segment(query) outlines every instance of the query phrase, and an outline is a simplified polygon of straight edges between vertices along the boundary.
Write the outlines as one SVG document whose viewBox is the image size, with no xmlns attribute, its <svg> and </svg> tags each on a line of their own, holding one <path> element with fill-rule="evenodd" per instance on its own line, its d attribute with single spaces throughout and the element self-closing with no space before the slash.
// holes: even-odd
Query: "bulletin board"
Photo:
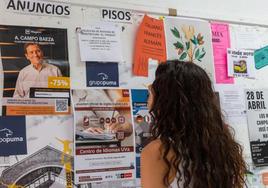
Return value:
<svg viewBox="0 0 268 188">
<path fill-rule="evenodd" d="M 154 73 L 157 66 L 157 61 L 153 60 L 149 60 L 148 73 L 148 77 L 133 76 L 132 71 L 132 64 L 137 31 L 145 13 L 133 10 L 84 5 L 81 3 L 77 4 L 73 3 L 57 3 L 63 6 L 69 6 L 70 10 L 64 13 L 67 15 L 46 15 L 38 13 L 33 15 L 26 12 L 6 10 L 8 1 L 1 1 L 0 25 L 39 27 L 66 29 L 67 33 L 68 49 L 68 60 L 70 68 L 70 81 L 71 89 L 87 89 L 86 63 L 81 61 L 79 49 L 77 28 L 89 25 L 90 24 L 104 22 L 113 24 L 121 30 L 122 54 L 122 61 L 118 62 L 119 87 L 125 89 L 147 89 L 146 86 L 154 81 Z M 0 173 L 4 173 L 6 177 L 1 177 L 1 181 L 12 174 L 14 178 L 24 176 L 22 170 L 17 173 L 15 169 L 21 169 L 25 168 L 30 172 L 29 177 L 35 174 L 39 177 L 40 173 L 37 161 L 41 161 L 44 152 L 48 157 L 46 162 L 55 163 L 53 167 L 43 168 L 44 177 L 39 180 L 44 182 L 47 176 L 51 173 L 58 177 L 64 177 L 64 180 L 59 178 L 54 180 L 54 182 L 59 182 L 67 180 L 64 174 L 72 173 L 72 170 L 68 171 L 68 165 L 73 167 L 73 162 L 64 164 L 65 168 L 62 167 L 61 160 L 69 157 L 73 160 L 72 154 L 64 149 L 73 147 L 72 139 L 73 125 L 73 116 L 67 115 L 62 115 L 58 116 L 27 116 L 25 117 L 28 146 L 28 153 L 31 156 L 20 155 L 6 156 L 0 157 Z M 236 120 L 230 123 L 235 132 L 235 137 L 244 149 L 244 155 L 248 162 L 252 163 L 251 158 L 251 152 L 249 140 L 248 121 L 246 117 L 245 96 L 244 90 L 248 89 L 255 90 L 267 88 L 265 84 L 268 79 L 268 65 L 256 70 L 256 76 L 254 79 L 246 78 L 234 78 L 234 84 L 216 84 L 212 50 L 211 43 L 209 46 L 210 50 L 207 54 L 206 64 L 200 64 L 208 73 L 215 84 L 215 90 L 220 90 L 220 99 L 223 112 L 228 122 L 228 101 L 224 105 L 221 98 L 224 98 L 224 91 L 231 91 L 235 90 L 237 95 L 240 100 L 236 103 L 241 111 L 241 113 Z M 232 23 L 229 23 L 230 43 L 231 48 L 238 49 L 248 49 L 255 50 L 264 47 L 268 44 L 268 28 L 260 26 L 241 25 Z M 139 183 L 134 181 L 116 181 L 100 183 L 76 185 L 69 185 L 69 187 L 91 187 L 95 188 L 102 187 L 138 187 Z M 248 176 L 251 186 L 264 186 L 262 179 L 265 173 L 268 172 L 268 167 L 256 167 L 253 163 L 250 168 L 251 174 Z M 205 24 L 209 24 L 209 20 L 202 20 L 186 18 L 181 18 L 186 25 L 189 22 L 195 22 Z M 163 16 L 167 16 L 167 12 L 148 12 L 149 16 L 156 18 Z M 0 96 L 3 96 L 4 80 L 4 74 L 0 74 Z M 103 11 L 110 11 L 111 17 L 107 17 L 103 18 Z M 131 16 L 130 21 L 126 19 L 126 12 L 130 12 Z M 2 183 L 1 187 L 7 187 L 9 184 Z M 2 62 L 0 64 L 0 71 L 3 72 Z M 176 58 L 171 52 L 169 58 Z M 112 18 L 112 12 L 113 10 L 116 18 Z M 19 184 L 23 182 L 13 182 L 14 180 L 8 181 Z M 52 128 L 51 124 L 58 125 Z M 58 133 L 52 136 L 51 132 Z M 33 164 L 33 167 L 30 166 L 26 164 Z M 54 156 L 57 160 L 53 161 Z M 54 57 L 59 54 L 53 54 Z M 121 13 L 122 19 L 119 18 Z M 243 106 L 239 106 L 242 102 Z M 28 185 L 32 184 L 28 181 Z"/>
</svg>

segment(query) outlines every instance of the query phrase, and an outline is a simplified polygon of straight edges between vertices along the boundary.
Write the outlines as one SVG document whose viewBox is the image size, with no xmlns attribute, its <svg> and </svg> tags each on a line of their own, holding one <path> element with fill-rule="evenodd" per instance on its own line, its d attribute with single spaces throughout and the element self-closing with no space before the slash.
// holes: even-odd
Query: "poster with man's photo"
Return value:
<svg viewBox="0 0 268 188">
<path fill-rule="evenodd" d="M 74 162 L 75 182 L 80 184 L 85 183 L 102 182 L 116 180 L 127 180 L 135 178 L 135 157 L 134 146 L 133 125 L 131 116 L 130 91 L 126 89 L 90 89 L 86 90 L 72 90 L 72 96 L 74 108 L 75 128 L 75 151 Z"/>
<path fill-rule="evenodd" d="M 68 58 L 67 29 L 36 27 L 0 25 L 0 52 L 1 56 L 0 63 L 3 70 L 3 96 L 1 101 L 2 105 L 2 115 L 18 115 L 57 114 L 70 114 L 70 85 L 69 76 L 70 74 Z"/>
<path fill-rule="evenodd" d="M 228 76 L 231 77 L 243 77 L 254 78 L 255 76 L 255 67 L 254 56 L 254 52 L 253 50 L 249 50 L 233 49 L 228 48 L 227 51 L 227 56 Z"/>
</svg>

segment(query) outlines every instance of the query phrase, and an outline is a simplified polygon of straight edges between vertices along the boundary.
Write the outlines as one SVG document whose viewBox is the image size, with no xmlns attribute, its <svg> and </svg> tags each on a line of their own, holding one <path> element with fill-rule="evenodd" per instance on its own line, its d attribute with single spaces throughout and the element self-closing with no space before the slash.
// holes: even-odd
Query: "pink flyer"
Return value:
<svg viewBox="0 0 268 188">
<path fill-rule="evenodd" d="M 227 50 L 230 46 L 230 44 L 229 25 L 225 23 L 217 23 L 213 22 L 211 23 L 212 37 L 213 52 L 214 58 L 214 63 L 215 71 L 216 83 L 220 83 L 233 84 L 235 79 L 228 77 L 227 70 Z"/>
</svg>

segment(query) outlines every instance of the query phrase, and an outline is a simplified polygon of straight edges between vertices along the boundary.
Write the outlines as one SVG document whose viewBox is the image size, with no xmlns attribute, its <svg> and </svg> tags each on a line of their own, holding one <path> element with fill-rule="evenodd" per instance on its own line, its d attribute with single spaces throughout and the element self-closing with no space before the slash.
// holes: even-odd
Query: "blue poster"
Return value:
<svg viewBox="0 0 268 188">
<path fill-rule="evenodd" d="M 86 71 L 87 87 L 117 87 L 120 85 L 119 84 L 118 63 L 114 63 L 92 62 L 86 62 Z"/>
<path fill-rule="evenodd" d="M 25 124 L 26 124 L 24 116 L 0 116 L 0 156 L 19 155 L 23 154 L 27 154 L 26 131 L 26 129 Z"/>
<path fill-rule="evenodd" d="M 148 110 L 147 103 L 148 94 L 148 90 L 144 89 L 134 89 L 132 90 L 131 90 L 133 113 L 135 131 L 136 151 L 136 169 L 137 169 L 136 173 L 136 177 L 140 179 L 140 154 L 143 148 L 148 144 L 150 135 L 150 128 L 151 118 Z"/>
</svg>

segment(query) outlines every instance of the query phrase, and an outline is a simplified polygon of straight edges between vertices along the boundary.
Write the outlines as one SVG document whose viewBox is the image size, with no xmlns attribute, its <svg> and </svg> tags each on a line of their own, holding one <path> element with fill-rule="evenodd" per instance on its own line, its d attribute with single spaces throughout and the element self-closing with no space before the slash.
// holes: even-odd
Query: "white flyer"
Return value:
<svg viewBox="0 0 268 188">
<path fill-rule="evenodd" d="M 99 22 L 101 23 L 97 23 L 91 24 L 85 27 L 81 27 L 77 28 L 80 51 L 81 62 L 82 61 L 95 61 L 114 62 L 118 62 L 122 61 L 122 55 L 121 40 L 120 36 L 121 30 L 120 32 L 121 27 L 118 26 L 113 23 L 105 23 Z"/>
<path fill-rule="evenodd" d="M 214 85 L 216 91 L 219 92 L 220 102 L 220 106 L 228 124 L 233 126 L 234 125 L 242 125 L 247 123 L 247 121 L 245 112 L 246 110 L 244 96 L 244 91 L 242 87 L 224 84 L 216 84 L 218 85 Z"/>
<path fill-rule="evenodd" d="M 233 77 L 242 77 L 255 78 L 255 69 L 254 52 L 253 50 L 233 49 L 228 48 L 227 51 L 227 60 L 228 72 L 228 76 Z"/>
</svg>

